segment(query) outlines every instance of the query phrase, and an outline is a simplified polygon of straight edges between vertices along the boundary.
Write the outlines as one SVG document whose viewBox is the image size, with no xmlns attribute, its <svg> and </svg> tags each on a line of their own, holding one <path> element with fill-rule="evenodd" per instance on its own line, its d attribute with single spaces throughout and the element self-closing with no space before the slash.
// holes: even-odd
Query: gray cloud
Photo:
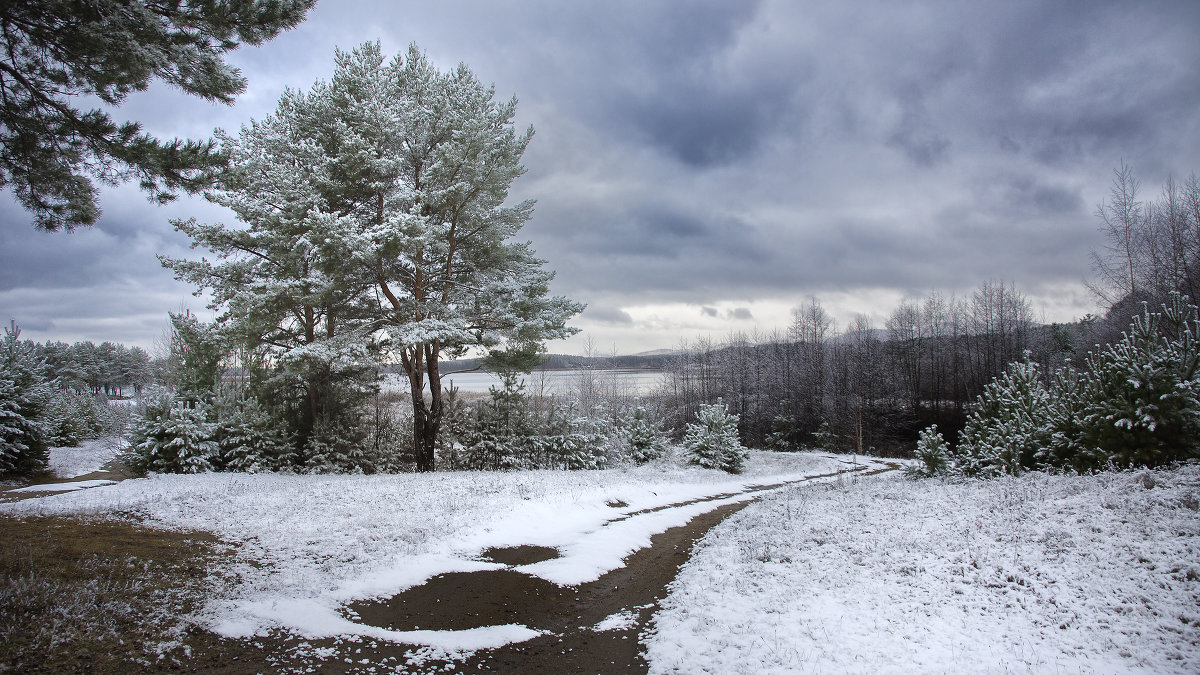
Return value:
<svg viewBox="0 0 1200 675">
<path fill-rule="evenodd" d="M 240 50 L 234 58 L 250 79 L 250 89 L 236 107 L 211 106 L 160 87 L 132 97 L 123 112 L 164 136 L 196 137 L 270 114 L 285 86 L 304 88 L 332 71 L 332 50 L 379 38 L 391 53 L 416 40 L 443 69 L 463 60 L 503 97 L 519 96 L 518 123 L 538 129 L 513 198 L 537 198 L 537 211 L 522 233 L 558 273 L 553 288 L 591 305 L 584 318 L 598 325 L 642 331 L 624 308 L 678 302 L 709 317 L 751 322 L 750 301 L 888 289 L 897 293 L 967 292 L 984 279 L 1011 279 L 1025 289 L 1079 288 L 1098 237 L 1092 211 L 1107 191 L 1110 169 L 1123 160 L 1132 165 L 1151 195 L 1168 175 L 1198 171 L 1200 84 L 1200 3 L 1059 2 L 837 4 L 716 0 L 680 5 L 642 2 L 568 3 L 540 0 L 511 5 L 476 0 L 420 6 L 349 0 L 319 5 L 307 23 L 261 48 Z M 34 234 L 22 212 L 6 198 L 0 206 L 0 309 L 61 330 L 70 313 L 91 318 L 70 328 L 105 330 L 177 307 L 187 294 L 153 258 L 155 253 L 183 254 L 187 245 L 166 224 L 169 217 L 221 218 L 211 206 L 192 198 L 167 208 L 151 207 L 135 189 L 105 192 L 103 219 L 93 232 L 63 235 Z M 45 301 L 52 288 L 70 302 Z M 663 335 L 659 346 L 672 346 L 680 335 Z"/>
<path fill-rule="evenodd" d="M 626 312 L 618 308 L 589 306 L 583 312 L 583 318 L 600 323 L 615 325 L 628 325 L 633 323 L 632 317 Z"/>
</svg>

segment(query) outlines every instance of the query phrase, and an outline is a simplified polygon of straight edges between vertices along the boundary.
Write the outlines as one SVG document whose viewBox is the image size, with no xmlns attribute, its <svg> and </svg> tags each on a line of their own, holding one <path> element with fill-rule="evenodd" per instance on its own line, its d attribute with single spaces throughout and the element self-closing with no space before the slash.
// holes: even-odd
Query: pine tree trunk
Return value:
<svg viewBox="0 0 1200 675">
<path fill-rule="evenodd" d="M 438 364 L 440 353 L 440 346 L 435 342 L 414 347 L 410 353 L 407 349 L 401 358 L 410 382 L 410 395 L 412 400 L 414 416 L 413 439 L 417 470 L 423 472 L 436 470 L 436 446 L 444 409 L 442 399 L 441 379 Z M 430 401 L 426 403 L 424 392 L 424 378 L 428 374 L 431 394 Z"/>
</svg>

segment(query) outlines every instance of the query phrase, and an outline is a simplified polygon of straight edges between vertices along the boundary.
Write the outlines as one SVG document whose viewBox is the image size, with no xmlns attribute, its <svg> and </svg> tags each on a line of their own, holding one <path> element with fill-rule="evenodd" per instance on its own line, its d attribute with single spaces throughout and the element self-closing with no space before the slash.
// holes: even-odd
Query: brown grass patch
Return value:
<svg viewBox="0 0 1200 675">
<path fill-rule="evenodd" d="M 116 520 L 51 517 L 0 518 L 0 663 L 0 672 L 122 672 L 176 662 L 190 650 L 184 645 L 193 615 L 206 595 L 229 582 L 215 564 L 229 557 L 231 548 L 209 533 L 159 531 Z"/>
</svg>

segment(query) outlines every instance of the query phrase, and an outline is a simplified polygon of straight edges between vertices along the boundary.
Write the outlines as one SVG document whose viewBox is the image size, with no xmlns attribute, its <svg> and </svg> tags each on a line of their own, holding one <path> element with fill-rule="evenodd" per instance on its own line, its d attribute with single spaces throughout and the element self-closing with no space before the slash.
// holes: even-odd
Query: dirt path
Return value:
<svg viewBox="0 0 1200 675">
<path fill-rule="evenodd" d="M 457 667 L 466 672 L 523 673 L 644 673 L 647 669 L 640 643 L 660 602 L 699 538 L 749 502 L 723 505 L 652 537 L 651 544 L 626 558 L 623 565 L 595 581 L 575 587 L 562 587 L 511 569 L 469 573 L 443 574 L 389 599 L 353 603 L 347 608 L 350 616 L 363 623 L 396 630 L 456 630 L 515 623 L 546 632 L 539 638 L 476 654 Z M 540 547 L 521 547 L 486 552 L 493 561 L 516 566 L 556 557 L 558 552 Z M 721 495 L 619 516 L 610 523 L 649 512 L 728 497 Z M 806 479 L 824 478 L 844 473 L 877 473 L 899 467 L 893 464 L 874 471 L 867 465 Z M 414 668 L 411 672 L 436 672 L 451 664 L 435 660 Z M 778 484 L 751 487 L 748 492 L 765 492 L 782 486 Z"/>
<path fill-rule="evenodd" d="M 193 654 L 181 665 L 206 672 L 249 673 L 260 671 L 342 673 L 646 673 L 648 666 L 642 655 L 640 640 L 661 600 L 698 539 L 748 502 L 720 506 L 651 538 L 651 545 L 627 557 L 624 565 L 593 582 L 569 588 L 511 570 L 440 575 L 387 600 L 352 603 L 347 614 L 364 623 L 402 630 L 417 629 L 448 630 L 517 623 L 548 632 L 534 640 L 476 653 L 465 661 L 447 661 L 410 646 L 359 638 L 306 640 L 280 634 L 249 641 L 224 640 L 199 632 L 189 641 Z M 502 549 L 492 554 L 518 565 L 536 561 L 543 551 Z M 602 620 L 625 611 L 624 624 L 609 630 L 594 630 Z"/>
<path fill-rule="evenodd" d="M 432 650 L 353 636 L 308 641 L 281 631 L 248 640 L 229 640 L 193 627 L 181 642 L 180 651 L 164 661 L 139 663 L 139 671 L 189 670 L 219 673 L 289 672 L 356 673 L 410 672 L 573 673 L 645 673 L 648 666 L 642 655 L 641 641 L 660 602 L 699 538 L 749 502 L 723 505 L 652 537 L 651 544 L 626 558 L 623 565 L 593 582 L 565 588 L 511 569 L 440 575 L 389 599 L 357 602 L 344 609 L 349 619 L 396 630 L 450 630 L 518 623 L 544 632 L 541 637 L 493 650 L 480 651 L 465 661 L 449 662 Z M 514 567 L 558 556 L 556 549 L 525 546 L 484 552 L 491 560 Z M 884 468 L 861 465 L 838 473 L 868 474 L 899 468 L 894 464 Z M 750 491 L 764 493 L 779 486 L 754 486 Z M 642 513 L 615 516 L 614 523 Z M 162 534 L 146 529 L 148 537 Z"/>
</svg>

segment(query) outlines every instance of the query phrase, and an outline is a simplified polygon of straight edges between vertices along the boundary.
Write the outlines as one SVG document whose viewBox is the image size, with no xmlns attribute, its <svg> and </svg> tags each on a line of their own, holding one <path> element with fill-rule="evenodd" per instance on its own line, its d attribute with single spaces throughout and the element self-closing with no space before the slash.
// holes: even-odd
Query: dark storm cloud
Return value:
<svg viewBox="0 0 1200 675">
<path fill-rule="evenodd" d="M 1107 192 L 1111 169 L 1123 160 L 1135 169 L 1150 197 L 1169 173 L 1199 172 L 1200 2 L 862 2 L 838 4 L 780 0 L 671 3 L 558 1 L 413 3 L 326 0 L 301 27 L 260 48 L 242 49 L 234 57 L 251 81 L 237 107 L 210 106 L 158 88 L 131 98 L 126 112 L 156 134 L 194 138 L 270 114 L 285 86 L 305 89 L 332 71 L 333 46 L 348 48 L 376 38 L 393 54 L 415 40 L 442 69 L 463 60 L 504 99 L 518 95 L 517 124 L 538 130 L 512 196 L 539 200 L 523 234 L 558 273 L 553 289 L 591 305 L 581 318 L 592 324 L 642 331 L 630 307 L 679 302 L 693 316 L 732 321 L 764 320 L 752 300 L 888 289 L 897 293 L 966 292 L 985 279 L 1012 279 L 1019 287 L 1048 289 L 1080 282 L 1088 273 L 1088 250 L 1098 242 L 1093 210 Z M 0 311 L 54 287 L 93 301 L 70 311 L 113 318 L 137 304 L 129 289 L 180 292 L 152 255 L 184 249 L 165 221 L 170 217 L 219 218 L 199 199 L 156 210 L 133 189 L 104 200 L 105 216 L 95 233 L 74 239 L 34 234 L 11 202 L 0 207 Z M 38 322 L 60 321 L 52 305 L 37 311 Z"/>
<path fill-rule="evenodd" d="M 614 325 L 629 325 L 633 323 L 632 317 L 626 312 L 618 308 L 610 307 L 604 307 L 588 306 L 584 311 L 582 316 L 588 320 L 600 323 Z"/>
</svg>

